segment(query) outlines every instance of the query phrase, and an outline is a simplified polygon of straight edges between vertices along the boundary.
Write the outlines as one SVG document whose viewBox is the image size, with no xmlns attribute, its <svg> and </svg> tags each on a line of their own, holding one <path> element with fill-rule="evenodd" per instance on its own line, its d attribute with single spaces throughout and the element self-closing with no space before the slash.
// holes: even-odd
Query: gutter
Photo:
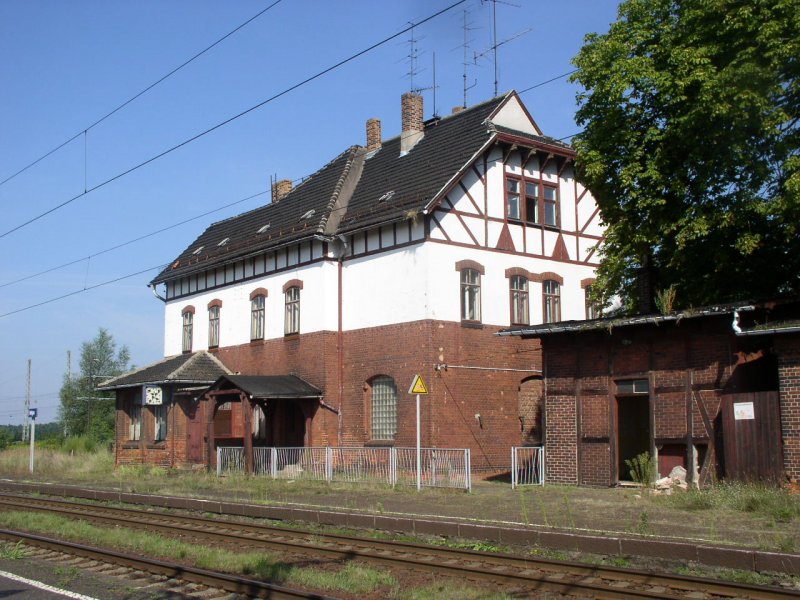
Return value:
<svg viewBox="0 0 800 600">
<path fill-rule="evenodd" d="M 764 335 L 775 335 L 785 333 L 800 333 L 800 326 L 790 326 L 792 327 L 776 328 L 762 329 L 742 331 L 737 331 L 736 335 L 740 337 L 748 337 Z"/>
</svg>

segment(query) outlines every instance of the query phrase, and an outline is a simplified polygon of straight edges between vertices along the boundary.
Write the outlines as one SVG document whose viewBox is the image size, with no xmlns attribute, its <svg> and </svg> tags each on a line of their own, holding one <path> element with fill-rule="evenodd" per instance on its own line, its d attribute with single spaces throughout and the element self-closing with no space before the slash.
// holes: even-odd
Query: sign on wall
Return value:
<svg viewBox="0 0 800 600">
<path fill-rule="evenodd" d="M 739 402 L 733 404 L 734 414 L 734 420 L 752 420 L 755 418 L 754 413 L 754 406 L 753 402 Z"/>
<path fill-rule="evenodd" d="M 161 405 L 163 402 L 163 389 L 159 386 L 144 386 L 144 391 L 143 396 L 145 405 Z"/>
</svg>

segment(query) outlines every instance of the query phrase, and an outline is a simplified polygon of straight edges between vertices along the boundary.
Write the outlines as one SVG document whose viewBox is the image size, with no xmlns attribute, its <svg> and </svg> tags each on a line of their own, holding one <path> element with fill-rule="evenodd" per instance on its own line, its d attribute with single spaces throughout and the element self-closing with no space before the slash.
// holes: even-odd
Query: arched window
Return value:
<svg viewBox="0 0 800 600">
<path fill-rule="evenodd" d="M 182 310 L 182 351 L 187 353 L 192 351 L 193 337 L 193 318 L 195 310 L 193 306 L 188 306 Z"/>
<path fill-rule="evenodd" d="M 286 335 L 299 333 L 300 321 L 300 286 L 293 286 L 286 289 L 285 294 L 285 333 Z"/>
<path fill-rule="evenodd" d="M 511 325 L 526 325 L 530 324 L 529 315 L 529 304 L 528 281 L 526 277 L 519 275 L 514 275 L 509 278 L 510 285 Z"/>
<path fill-rule="evenodd" d="M 375 440 L 386 441 L 394 441 L 397 429 L 397 391 L 394 379 L 388 376 L 382 375 L 371 379 L 370 388 L 371 438 Z"/>
<path fill-rule="evenodd" d="M 265 295 L 261 294 L 257 294 L 251 297 L 251 340 L 260 340 L 264 339 L 265 333 Z"/>
<path fill-rule="evenodd" d="M 552 323 L 561 321 L 560 300 L 560 285 L 558 281 L 547 279 L 543 281 L 543 311 L 544 323 Z"/>
<path fill-rule="evenodd" d="M 208 323 L 209 327 L 208 334 L 208 348 L 214 348 L 219 346 L 220 318 L 221 303 L 210 303 L 208 309 L 208 315 L 209 319 Z"/>
</svg>

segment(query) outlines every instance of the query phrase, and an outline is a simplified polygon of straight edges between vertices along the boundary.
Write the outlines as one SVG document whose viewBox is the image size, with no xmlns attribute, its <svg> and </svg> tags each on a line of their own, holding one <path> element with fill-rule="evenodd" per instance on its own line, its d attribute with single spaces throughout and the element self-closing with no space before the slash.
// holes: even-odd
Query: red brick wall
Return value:
<svg viewBox="0 0 800 600">
<path fill-rule="evenodd" d="M 687 421 L 687 379 L 691 373 L 695 398 L 702 403 L 712 424 L 719 411 L 721 394 L 729 380 L 737 359 L 733 349 L 736 343 L 730 328 L 729 317 L 708 320 L 622 328 L 606 331 L 548 336 L 543 339 L 546 368 L 545 394 L 546 412 L 546 476 L 548 482 L 593 485 L 612 485 L 616 480 L 615 447 L 615 409 L 616 379 L 647 379 L 653 381 L 650 393 L 654 427 L 651 437 L 658 446 L 680 444 L 686 449 Z M 693 431 L 696 444 L 710 442 L 699 408 L 693 399 Z"/>
<path fill-rule="evenodd" d="M 779 380 L 783 446 L 784 468 L 788 479 L 794 483 L 800 482 L 800 336 L 793 334 L 776 335 L 776 349 L 779 355 Z"/>
<path fill-rule="evenodd" d="M 215 351 L 216 356 L 232 371 L 255 375 L 294 374 L 323 390 L 325 403 L 341 410 L 341 434 L 339 430 L 339 415 L 320 406 L 313 416 L 308 446 L 361 446 L 372 443 L 365 385 L 377 375 L 388 375 L 394 379 L 397 389 L 397 446 L 415 446 L 415 397 L 407 393 L 414 375 L 421 374 L 430 394 L 421 397 L 421 443 L 427 447 L 470 448 L 473 470 L 506 471 L 510 468 L 510 448 L 523 442 L 519 408 L 520 385 L 524 380 L 541 373 L 541 353 L 538 341 L 496 337 L 497 327 L 463 327 L 458 323 L 422 321 L 344 332 L 342 336 L 343 379 L 340 406 L 336 332 L 314 333 L 223 348 Z M 164 464 L 170 460 L 175 448 L 175 464 L 184 463 L 186 454 L 186 417 L 182 410 L 177 411 L 178 426 L 170 426 L 169 439 L 164 450 L 151 447 L 144 440 L 139 445 L 125 444 L 128 430 L 127 416 L 118 404 L 117 421 L 117 464 L 140 462 Z M 153 428 L 144 406 L 143 436 Z M 435 367 L 447 363 L 447 369 Z"/>
</svg>

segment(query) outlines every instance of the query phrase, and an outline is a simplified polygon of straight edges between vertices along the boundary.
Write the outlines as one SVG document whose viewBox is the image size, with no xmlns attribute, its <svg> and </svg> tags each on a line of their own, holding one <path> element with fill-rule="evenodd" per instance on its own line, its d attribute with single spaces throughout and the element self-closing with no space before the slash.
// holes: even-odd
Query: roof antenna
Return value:
<svg viewBox="0 0 800 600">
<path fill-rule="evenodd" d="M 471 25 L 468 21 L 469 10 L 463 10 L 463 32 L 464 40 L 462 45 L 463 49 L 463 104 L 463 108 L 467 109 L 467 91 L 477 85 L 477 78 L 473 81 L 472 85 L 468 85 L 468 69 L 469 63 L 468 58 L 469 44 L 472 40 L 468 39 L 469 32 L 475 29 Z"/>
<path fill-rule="evenodd" d="M 497 49 L 501 46 L 527 34 L 532 31 L 531 27 L 499 42 L 497 40 L 497 30 L 496 7 L 498 2 L 513 7 L 519 8 L 519 5 L 509 3 L 502 0 L 481 0 L 482 3 L 492 1 L 492 39 L 493 41 L 492 46 L 480 53 L 475 53 L 474 58 L 475 65 L 479 59 L 492 52 L 493 57 L 494 69 L 494 97 L 498 97 L 499 91 L 498 58 Z"/>
<path fill-rule="evenodd" d="M 434 69 L 433 76 L 434 80 L 432 86 L 424 87 L 414 85 L 414 78 L 425 70 L 418 68 L 418 61 L 420 56 L 425 53 L 419 51 L 417 45 L 420 40 L 426 38 L 416 38 L 414 30 L 415 26 L 414 23 L 409 23 L 411 26 L 411 36 L 409 40 L 410 47 L 410 51 L 405 60 L 409 63 L 409 69 L 406 75 L 410 80 L 410 92 L 417 94 L 432 89 L 434 90 L 434 117 L 436 114 L 436 107 L 435 90 L 436 86 L 435 77 L 435 53 L 433 56 L 433 63 Z"/>
</svg>

